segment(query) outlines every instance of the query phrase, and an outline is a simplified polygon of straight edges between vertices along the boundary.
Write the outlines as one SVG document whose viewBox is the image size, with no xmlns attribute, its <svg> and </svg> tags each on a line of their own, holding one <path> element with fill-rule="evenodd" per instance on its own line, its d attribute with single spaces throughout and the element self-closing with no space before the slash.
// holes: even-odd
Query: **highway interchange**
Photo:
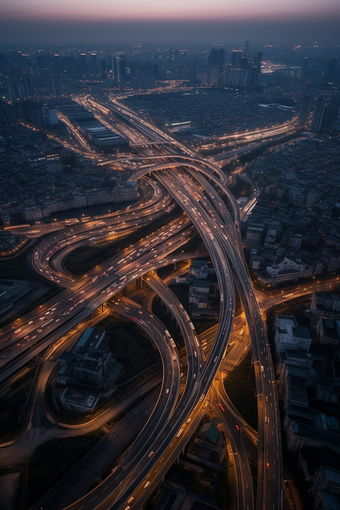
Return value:
<svg viewBox="0 0 340 510">
<path fill-rule="evenodd" d="M 157 403 L 149 420 L 132 446 L 124 455 L 117 470 L 88 494 L 70 506 L 73 510 L 139 508 L 162 478 L 188 441 L 204 413 L 208 392 L 215 400 L 222 400 L 221 387 L 214 381 L 227 350 L 235 315 L 237 289 L 247 319 L 255 368 L 258 412 L 258 432 L 256 440 L 258 451 L 257 497 L 255 506 L 251 474 L 240 436 L 233 428 L 228 430 L 234 450 L 240 460 L 235 462 L 237 473 L 237 509 L 282 509 L 282 460 L 280 422 L 274 372 L 267 337 L 260 310 L 245 263 L 239 229 L 240 213 L 237 203 L 227 188 L 228 177 L 210 160 L 205 159 L 114 100 L 103 103 L 88 97 L 80 97 L 77 101 L 93 111 L 100 120 L 126 136 L 140 146 L 136 157 L 124 157 L 136 165 L 131 180 L 141 180 L 149 191 L 149 197 L 105 218 L 82 224 L 50 234 L 39 242 L 30 254 L 31 269 L 63 289 L 56 297 L 0 330 L 0 381 L 4 381 L 37 355 L 106 303 L 113 312 L 137 323 L 153 339 L 162 359 L 163 380 Z M 206 354 L 185 309 L 155 273 L 158 268 L 200 255 L 196 253 L 180 253 L 180 249 L 198 233 L 203 240 L 215 270 L 220 291 L 220 310 L 219 323 Z M 174 209 L 176 202 L 185 213 L 79 278 L 66 271 L 63 262 L 68 254 L 78 247 L 126 236 Z M 128 285 L 141 278 L 163 301 L 176 319 L 185 341 L 187 369 L 180 368 L 183 360 L 165 327 L 145 308 L 122 297 L 121 292 Z M 294 126 L 289 123 L 281 128 L 246 135 L 255 140 L 293 131 Z M 76 135 L 76 128 L 68 123 L 68 128 L 86 152 L 90 149 Z M 217 410 L 223 419 L 226 412 L 231 413 L 231 420 L 236 418 L 228 408 L 223 411 Z M 102 166 L 111 162 L 98 155 L 97 160 Z M 253 141 L 247 139 L 247 145 L 239 150 L 245 151 Z M 185 388 L 180 393 L 181 381 Z"/>
</svg>

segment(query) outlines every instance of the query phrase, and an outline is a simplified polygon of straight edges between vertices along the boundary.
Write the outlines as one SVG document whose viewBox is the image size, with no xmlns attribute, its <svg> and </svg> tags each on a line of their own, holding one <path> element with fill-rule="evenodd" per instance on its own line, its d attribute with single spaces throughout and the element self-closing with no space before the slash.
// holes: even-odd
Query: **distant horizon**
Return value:
<svg viewBox="0 0 340 510">
<path fill-rule="evenodd" d="M 340 16 L 333 17 L 321 16 L 316 19 L 309 17 L 290 19 L 253 19 L 226 21 L 222 20 L 216 21 L 208 19 L 204 21 L 192 20 L 173 21 L 161 20 L 137 21 L 133 20 L 125 21 L 104 21 L 64 20 L 55 21 L 48 19 L 30 20 L 17 17 L 10 19 L 0 18 L 0 45 L 46 44 L 50 45 L 69 44 L 134 44 L 138 43 L 147 44 L 230 44 L 248 39 L 257 45 L 272 44 L 323 45 L 332 44 L 340 46 Z"/>
</svg>

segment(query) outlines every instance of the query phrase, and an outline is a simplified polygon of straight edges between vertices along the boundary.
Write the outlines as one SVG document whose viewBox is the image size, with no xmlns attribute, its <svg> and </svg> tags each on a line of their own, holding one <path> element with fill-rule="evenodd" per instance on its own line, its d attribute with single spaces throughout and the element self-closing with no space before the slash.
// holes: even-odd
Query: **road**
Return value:
<svg viewBox="0 0 340 510">
<path fill-rule="evenodd" d="M 204 412 L 205 399 L 223 360 L 233 326 L 236 303 L 235 287 L 240 296 L 248 326 L 255 365 L 259 425 L 258 440 L 258 463 L 257 510 L 274 510 L 282 507 L 282 468 L 280 423 L 272 360 L 258 302 L 254 293 L 244 258 L 239 228 L 240 212 L 236 201 L 227 187 L 228 178 L 216 164 L 189 148 L 113 99 L 104 104 L 84 95 L 76 100 L 91 110 L 107 127 L 118 121 L 118 127 L 138 148 L 139 154 L 131 164 L 148 163 L 136 169 L 130 180 L 143 179 L 152 191 L 152 199 L 113 214 L 110 218 L 84 224 L 50 235 L 37 246 L 32 257 L 32 267 L 42 275 L 65 289 L 42 308 L 29 313 L 18 322 L 0 330 L 0 350 L 5 353 L 0 361 L 0 379 L 4 380 L 21 366 L 109 300 L 111 309 L 136 322 L 152 337 L 160 352 L 163 364 L 163 382 L 161 392 L 149 421 L 130 449 L 124 455 L 118 470 L 93 491 L 72 506 L 75 510 L 101 508 L 125 508 L 126 501 L 135 494 L 131 508 L 140 504 L 153 489 L 190 437 L 190 432 Z M 215 336 L 203 340 L 201 349 L 193 326 L 184 309 L 169 290 L 152 272 L 163 266 L 198 254 L 172 254 L 185 245 L 198 232 L 204 241 L 215 270 L 220 292 L 220 314 Z M 77 247 L 122 236 L 134 231 L 173 208 L 176 201 L 185 214 L 102 264 L 81 278 L 76 278 L 65 271 L 63 264 L 65 257 Z M 175 345 L 169 335 L 147 309 L 116 296 L 123 288 L 144 276 L 148 284 L 166 304 L 180 326 L 185 340 L 188 365 L 183 393 L 179 395 L 181 376 L 180 359 Z M 238 434 L 225 422 L 231 436 L 235 454 L 239 455 L 237 462 L 238 507 L 253 505 L 251 478 L 243 473 L 246 462 L 244 448 Z M 244 146 L 235 149 L 227 157 L 235 157 L 262 143 L 254 140 L 261 134 L 252 133 Z M 72 124 L 64 119 L 81 150 L 91 151 Z M 288 132 L 295 127 L 289 124 L 275 128 L 277 136 Z M 243 352 L 238 348 L 233 350 L 236 360 Z M 274 128 L 261 135 L 275 136 Z M 222 396 L 214 389 L 216 400 Z"/>
</svg>

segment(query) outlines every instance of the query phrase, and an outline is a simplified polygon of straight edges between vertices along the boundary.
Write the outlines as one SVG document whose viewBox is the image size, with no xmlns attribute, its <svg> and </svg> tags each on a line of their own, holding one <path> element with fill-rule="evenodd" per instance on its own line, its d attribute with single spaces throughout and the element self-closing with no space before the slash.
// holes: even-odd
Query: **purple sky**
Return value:
<svg viewBox="0 0 340 510">
<path fill-rule="evenodd" d="M 208 0 L 149 0 L 126 0 L 122 1 L 106 0 L 60 0 L 56 1 L 46 0 L 2 0 L 0 11 L 2 15 L 11 19 L 22 18 L 66 19 L 109 20 L 148 20 L 152 19 L 173 20 L 203 20 L 207 19 L 224 20 L 251 18 L 276 17 L 286 16 L 293 17 L 316 16 L 322 14 L 340 13 L 340 2 L 336 0 L 289 0 L 282 1 L 272 0 Z"/>
<path fill-rule="evenodd" d="M 140 40 L 144 42 L 170 42 L 171 36 L 174 42 L 195 42 L 213 40 L 225 42 L 234 32 L 238 40 L 247 37 L 257 38 L 256 33 L 263 38 L 269 37 L 275 42 L 291 42 L 302 43 L 314 40 L 327 43 L 339 41 L 340 1 L 334 0 L 243 0 L 110 0 L 0 0 L 0 43 L 31 42 L 49 42 L 76 42 L 77 37 L 79 42 L 108 42 L 110 36 L 115 43 L 118 37 L 134 42 Z"/>
</svg>

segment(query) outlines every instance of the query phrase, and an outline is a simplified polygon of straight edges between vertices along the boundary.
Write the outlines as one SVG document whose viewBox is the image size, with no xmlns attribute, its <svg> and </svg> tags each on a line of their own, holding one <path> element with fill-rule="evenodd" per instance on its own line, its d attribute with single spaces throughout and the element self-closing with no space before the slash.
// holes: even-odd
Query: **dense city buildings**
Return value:
<svg viewBox="0 0 340 510">
<path fill-rule="evenodd" d="M 0 46 L 0 432 L 1 462 L 0 499 L 10 508 L 50 509 L 219 509 L 232 507 L 262 510 L 311 509 L 340 509 L 340 144 L 340 57 L 338 44 L 260 44 L 247 39 L 233 44 L 77 44 Z"/>
</svg>

